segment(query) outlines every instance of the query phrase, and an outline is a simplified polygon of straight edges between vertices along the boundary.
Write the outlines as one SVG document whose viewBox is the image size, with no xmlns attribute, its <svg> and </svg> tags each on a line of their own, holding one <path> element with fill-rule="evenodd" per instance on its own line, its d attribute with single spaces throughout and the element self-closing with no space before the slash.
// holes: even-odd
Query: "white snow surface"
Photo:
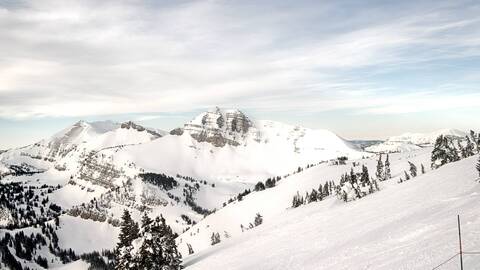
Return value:
<svg viewBox="0 0 480 270">
<path fill-rule="evenodd" d="M 87 253 L 95 251 L 100 251 L 103 249 L 107 249 L 112 250 L 118 240 L 119 228 L 113 226 L 105 222 L 99 222 L 66 215 L 62 215 L 60 218 L 60 228 L 57 232 L 59 239 L 59 246 L 65 249 L 71 248 L 78 254 Z"/>
<path fill-rule="evenodd" d="M 198 224 L 193 229 L 199 228 L 207 245 L 202 252 L 198 242 L 188 237 L 188 232 L 180 237 L 180 248 L 189 242 L 197 253 L 184 259 L 186 270 L 221 269 L 237 270 L 251 269 L 431 269 L 458 252 L 457 214 L 461 215 L 464 251 L 480 251 L 480 213 L 477 208 L 480 197 L 480 186 L 474 166 L 478 156 L 444 166 L 399 185 L 395 179 L 381 183 L 381 191 L 356 201 L 345 203 L 333 198 L 294 209 L 287 209 L 290 195 L 303 186 L 312 185 L 333 176 L 333 169 L 316 167 L 294 178 L 284 180 L 277 187 L 245 197 L 244 201 L 226 207 Z M 229 239 L 222 238 L 222 243 L 212 247 L 208 246 L 211 231 L 222 232 L 220 228 L 228 228 L 230 234 L 239 228 L 238 221 L 247 211 L 251 221 L 256 210 L 264 215 L 264 224 Z M 423 150 L 416 154 L 399 154 L 390 156 L 395 177 L 399 174 L 406 159 L 417 163 L 428 158 Z M 464 255 L 465 269 L 477 269 L 480 265 L 480 256 Z M 457 257 L 440 269 L 459 269 Z"/>
<path fill-rule="evenodd" d="M 317 166 L 307 169 L 302 172 L 283 179 L 273 188 L 258 192 L 254 192 L 245 197 L 242 201 L 230 204 L 219 210 L 213 215 L 208 216 L 178 238 L 179 249 L 184 255 L 188 255 L 187 243 L 191 244 L 195 251 L 200 251 L 210 247 L 210 237 L 213 232 L 219 232 L 223 236 L 226 232 L 233 237 L 243 234 L 240 225 L 248 227 L 249 223 L 253 223 L 256 213 L 260 213 L 266 219 L 281 215 L 291 207 L 293 196 L 299 191 L 302 196 L 313 189 L 317 189 L 320 184 L 324 185 L 326 181 L 334 181 L 338 184 L 341 175 L 350 171 L 353 162 L 366 165 L 369 169 L 371 177 L 374 177 L 375 169 L 378 157 L 375 156 L 369 159 L 362 159 L 349 161 L 347 165 L 332 166 L 327 163 L 323 163 Z M 392 176 L 396 181 L 399 177 L 404 175 L 404 170 L 408 170 L 408 161 L 415 163 L 420 169 L 420 164 L 424 164 L 427 169 L 429 163 L 431 148 L 426 148 L 414 152 L 406 153 L 399 153 L 390 155 L 391 168 Z M 355 170 L 360 171 L 362 166 L 356 166 Z M 382 160 L 385 161 L 385 155 Z"/>
</svg>

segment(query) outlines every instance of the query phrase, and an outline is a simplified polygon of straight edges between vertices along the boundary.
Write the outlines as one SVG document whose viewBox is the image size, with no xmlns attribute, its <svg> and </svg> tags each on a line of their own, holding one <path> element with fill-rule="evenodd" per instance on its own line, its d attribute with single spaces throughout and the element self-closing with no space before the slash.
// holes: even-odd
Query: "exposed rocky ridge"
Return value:
<svg viewBox="0 0 480 270">
<path fill-rule="evenodd" d="M 121 124 L 121 128 L 126 129 L 134 129 L 140 132 L 146 131 L 148 133 L 158 138 L 162 137 L 163 136 L 159 133 L 151 129 L 148 129 L 142 126 L 137 124 L 132 121 L 128 121 Z"/>
<path fill-rule="evenodd" d="M 249 135 L 250 131 L 255 128 L 253 123 L 244 113 L 239 110 L 222 110 L 217 107 L 215 109 L 202 113 L 189 122 L 185 124 L 183 128 L 179 128 L 175 129 L 170 132 L 171 135 L 181 135 L 185 132 L 189 134 L 193 138 L 199 142 L 207 142 L 219 147 L 227 145 L 237 146 L 242 144 Z"/>
</svg>

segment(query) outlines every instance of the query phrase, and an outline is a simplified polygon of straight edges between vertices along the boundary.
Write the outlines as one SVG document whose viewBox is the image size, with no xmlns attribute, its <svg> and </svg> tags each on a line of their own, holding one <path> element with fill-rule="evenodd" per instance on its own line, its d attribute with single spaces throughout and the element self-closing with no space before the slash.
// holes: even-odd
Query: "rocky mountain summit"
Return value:
<svg viewBox="0 0 480 270">
<path fill-rule="evenodd" d="M 199 142 L 208 142 L 215 146 L 220 147 L 227 145 L 237 146 L 245 142 L 246 138 L 251 135 L 252 131 L 255 133 L 255 129 L 253 123 L 244 113 L 237 109 L 223 110 L 217 107 L 200 114 L 192 120 L 185 124 L 183 128 L 178 128 L 171 131 L 171 135 L 181 135 L 186 132 Z"/>
</svg>

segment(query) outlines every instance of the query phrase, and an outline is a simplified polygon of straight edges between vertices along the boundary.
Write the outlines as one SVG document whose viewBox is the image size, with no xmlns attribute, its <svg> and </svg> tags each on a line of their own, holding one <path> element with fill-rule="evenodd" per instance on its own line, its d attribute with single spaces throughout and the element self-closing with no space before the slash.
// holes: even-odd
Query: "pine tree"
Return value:
<svg viewBox="0 0 480 270">
<path fill-rule="evenodd" d="M 479 174 L 479 178 L 480 176 L 480 154 L 478 160 L 476 167 L 477 170 Z"/>
<path fill-rule="evenodd" d="M 318 193 L 315 189 L 312 189 L 312 191 L 309 196 L 308 199 L 308 203 L 315 202 L 317 201 Z"/>
<path fill-rule="evenodd" d="M 317 200 L 319 201 L 323 200 L 324 192 L 322 185 L 323 184 L 320 184 L 318 190 L 318 195 Z"/>
<path fill-rule="evenodd" d="M 331 182 L 329 183 L 330 182 L 326 182 L 324 185 L 323 190 L 322 197 L 326 197 L 330 195 L 332 193 L 330 192 L 331 186 L 330 188 Z"/>
<path fill-rule="evenodd" d="M 139 231 L 138 224 L 134 222 L 128 210 L 124 210 L 123 217 L 122 215 L 122 220 L 119 237 L 120 242 L 117 244 L 117 248 L 119 248 L 131 245 L 131 242 L 135 239 L 139 237 Z"/>
<path fill-rule="evenodd" d="M 254 225 L 257 226 L 261 225 L 263 222 L 263 217 L 259 214 L 261 213 L 257 213 L 254 221 Z"/>
<path fill-rule="evenodd" d="M 178 253 L 177 248 L 175 241 L 176 237 L 172 230 L 170 226 L 166 225 L 165 219 L 162 217 L 157 217 L 154 222 L 155 226 L 152 226 L 152 234 L 156 244 L 160 244 L 162 248 L 162 253 L 164 254 L 165 262 L 162 269 L 177 270 L 181 269 L 181 255 Z M 217 233 L 219 240 L 221 236 Z"/>
<path fill-rule="evenodd" d="M 467 156 L 466 150 L 461 143 L 459 139 L 457 142 L 457 144 L 458 150 L 460 154 L 461 158 L 466 158 Z"/>
<path fill-rule="evenodd" d="M 144 215 L 142 216 L 141 225 L 141 229 L 144 231 L 148 230 L 149 227 L 153 221 L 148 215 L 147 212 L 144 212 Z"/>
<path fill-rule="evenodd" d="M 469 136 L 466 136 L 466 145 L 464 149 L 465 155 L 464 153 L 465 158 L 468 157 L 470 157 L 474 155 L 475 146 L 473 142 L 472 141 Z"/>
<path fill-rule="evenodd" d="M 412 178 L 416 177 L 417 175 L 417 168 L 412 162 L 408 161 L 410 167 L 409 171 L 410 169 L 410 174 Z"/>
<path fill-rule="evenodd" d="M 436 140 L 435 145 L 434 143 L 434 148 L 431 155 L 431 167 L 432 169 L 436 169 L 448 163 L 447 150 L 447 144 L 448 139 L 442 135 L 440 135 Z"/>
<path fill-rule="evenodd" d="M 384 175 L 383 180 L 386 180 L 391 179 L 392 175 L 391 177 L 390 163 L 389 158 L 389 154 L 387 154 L 386 159 L 384 166 Z"/>
<path fill-rule="evenodd" d="M 405 178 L 405 182 L 406 181 L 410 180 L 410 177 L 406 171 L 404 171 Z"/>
<path fill-rule="evenodd" d="M 376 178 L 380 181 L 384 181 L 385 174 L 384 169 L 384 165 L 382 161 L 382 154 L 380 154 L 377 164 L 376 171 Z"/>
<path fill-rule="evenodd" d="M 368 169 L 365 165 L 362 165 L 362 170 L 361 177 L 360 181 L 363 187 L 364 187 L 369 184 L 370 179 Z"/>
<path fill-rule="evenodd" d="M 194 251 L 191 245 L 192 244 L 187 243 L 187 246 L 189 255 L 195 254 L 194 253 Z"/>
<path fill-rule="evenodd" d="M 447 163 L 454 162 L 460 160 L 460 157 L 458 151 L 455 146 L 452 139 L 448 137 L 446 137 L 447 141 Z"/>
<path fill-rule="evenodd" d="M 151 236 L 152 232 L 151 228 L 153 221 L 147 214 L 145 211 L 141 222 L 141 230 L 143 237 L 143 241 L 138 252 L 137 265 L 138 269 L 154 269 L 156 264 L 155 259 L 152 253 L 157 250 L 153 246 L 153 242 Z M 157 257 L 161 258 L 161 255 Z"/>
<path fill-rule="evenodd" d="M 298 190 L 297 193 L 294 197 L 292 203 L 292 208 L 296 208 L 304 204 L 304 202 L 303 197 L 299 194 Z"/>
<path fill-rule="evenodd" d="M 423 164 L 421 164 L 421 173 L 424 174 L 426 173 L 425 168 Z"/>
<path fill-rule="evenodd" d="M 217 244 L 221 242 L 220 238 L 220 234 L 218 233 L 213 232 L 211 236 L 211 244 L 212 246 Z"/>
<path fill-rule="evenodd" d="M 131 242 L 139 237 L 139 231 L 138 224 L 133 221 L 128 210 L 124 210 L 122 217 L 122 221 L 121 226 L 119 237 L 119 243 L 118 243 L 115 251 L 116 261 L 115 269 L 120 270 L 136 269 L 135 260 L 132 254 L 133 247 Z"/>
</svg>

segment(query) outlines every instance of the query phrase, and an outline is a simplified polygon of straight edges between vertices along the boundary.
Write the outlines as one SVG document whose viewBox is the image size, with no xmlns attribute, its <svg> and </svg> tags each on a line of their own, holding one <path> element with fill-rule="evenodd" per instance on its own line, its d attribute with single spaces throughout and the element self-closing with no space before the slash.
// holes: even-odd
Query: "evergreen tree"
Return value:
<svg viewBox="0 0 480 270">
<path fill-rule="evenodd" d="M 322 200 L 324 195 L 324 191 L 322 185 L 323 184 L 320 184 L 318 190 L 318 195 L 317 199 L 320 201 Z"/>
<path fill-rule="evenodd" d="M 144 215 L 142 217 L 141 224 L 141 228 L 144 232 L 145 231 L 149 229 L 149 227 L 153 221 L 148 215 L 147 212 L 144 212 Z"/>
<path fill-rule="evenodd" d="M 391 178 L 391 172 L 390 167 L 389 154 L 387 154 L 386 159 L 384 166 L 384 172 L 385 176 L 384 174 L 383 180 L 387 180 Z"/>
<path fill-rule="evenodd" d="M 421 164 L 421 173 L 424 174 L 426 173 L 425 168 L 423 164 Z"/>
<path fill-rule="evenodd" d="M 166 225 L 165 219 L 162 217 L 157 217 L 154 222 L 151 230 L 152 230 L 153 239 L 155 240 L 154 244 L 156 245 L 160 244 L 162 249 L 163 254 L 165 259 L 165 263 L 161 269 L 177 270 L 181 269 L 181 255 L 178 253 L 177 248 L 175 241 L 176 236 L 173 232 L 170 226 Z M 217 232 L 219 240 L 220 236 Z"/>
<path fill-rule="evenodd" d="M 458 151 L 454 145 L 452 138 L 446 137 L 447 139 L 447 163 L 454 162 L 460 160 L 460 157 Z"/>
<path fill-rule="evenodd" d="M 458 161 L 460 158 L 457 151 L 451 138 L 447 136 L 440 135 L 436 140 L 432 153 L 431 158 L 431 165 L 432 169 L 436 169 L 448 163 Z"/>
<path fill-rule="evenodd" d="M 211 244 L 212 246 L 217 244 L 221 242 L 220 235 L 221 234 L 217 233 L 213 232 L 211 236 Z"/>
<path fill-rule="evenodd" d="M 307 199 L 308 199 L 308 203 L 315 202 L 317 201 L 318 193 L 315 189 L 312 189 L 312 191 Z"/>
<path fill-rule="evenodd" d="M 385 179 L 384 165 L 382 161 L 382 154 L 380 154 L 377 164 L 376 171 L 376 178 L 380 181 L 384 181 Z"/>
<path fill-rule="evenodd" d="M 479 174 L 479 178 L 480 176 L 480 154 L 478 160 L 476 167 L 477 170 Z"/>
<path fill-rule="evenodd" d="M 475 146 L 473 142 L 472 141 L 469 136 L 466 136 L 466 145 L 464 149 L 464 158 L 470 157 L 474 155 Z"/>
<path fill-rule="evenodd" d="M 258 191 L 256 192 L 260 191 L 265 190 L 265 186 L 264 183 L 259 181 L 255 186 L 255 191 Z"/>
<path fill-rule="evenodd" d="M 122 270 L 137 269 L 135 261 L 132 255 L 133 246 L 131 242 L 139 237 L 139 231 L 138 224 L 134 222 L 130 215 L 129 211 L 125 209 L 123 214 L 122 219 L 121 227 L 119 237 L 119 242 L 117 245 L 115 253 L 116 258 L 116 262 L 115 269 Z"/>
<path fill-rule="evenodd" d="M 302 196 L 300 195 L 298 191 L 297 190 L 297 194 L 294 197 L 292 203 L 292 207 L 295 208 L 296 208 L 304 204 L 304 200 Z"/>
<path fill-rule="evenodd" d="M 364 187 L 369 184 L 370 180 L 368 169 L 365 165 L 362 165 L 362 171 L 360 181 L 362 186 Z"/>
<path fill-rule="evenodd" d="M 406 171 L 404 171 L 405 178 L 405 182 L 406 181 L 410 180 L 410 177 Z"/>
<path fill-rule="evenodd" d="M 187 245 L 187 246 L 189 254 L 190 255 L 194 254 L 194 251 L 192 247 L 188 242 Z"/>
<path fill-rule="evenodd" d="M 412 162 L 408 161 L 410 167 L 409 171 L 410 169 L 410 174 L 412 178 L 416 177 L 417 175 L 417 168 Z"/>
<path fill-rule="evenodd" d="M 257 226 L 261 225 L 263 222 L 263 217 L 259 214 L 261 213 L 257 213 L 254 221 L 254 225 Z"/>
<path fill-rule="evenodd" d="M 129 211 L 125 209 L 123 214 L 122 216 L 122 220 L 119 237 L 119 243 L 117 244 L 117 248 L 119 248 L 131 245 L 131 242 L 135 239 L 139 237 L 139 231 L 138 224 L 134 222 L 131 216 Z"/>
<path fill-rule="evenodd" d="M 460 154 L 461 159 L 462 158 L 466 158 L 467 156 L 466 150 L 461 143 L 459 139 L 457 142 L 457 147 Z"/>
</svg>

